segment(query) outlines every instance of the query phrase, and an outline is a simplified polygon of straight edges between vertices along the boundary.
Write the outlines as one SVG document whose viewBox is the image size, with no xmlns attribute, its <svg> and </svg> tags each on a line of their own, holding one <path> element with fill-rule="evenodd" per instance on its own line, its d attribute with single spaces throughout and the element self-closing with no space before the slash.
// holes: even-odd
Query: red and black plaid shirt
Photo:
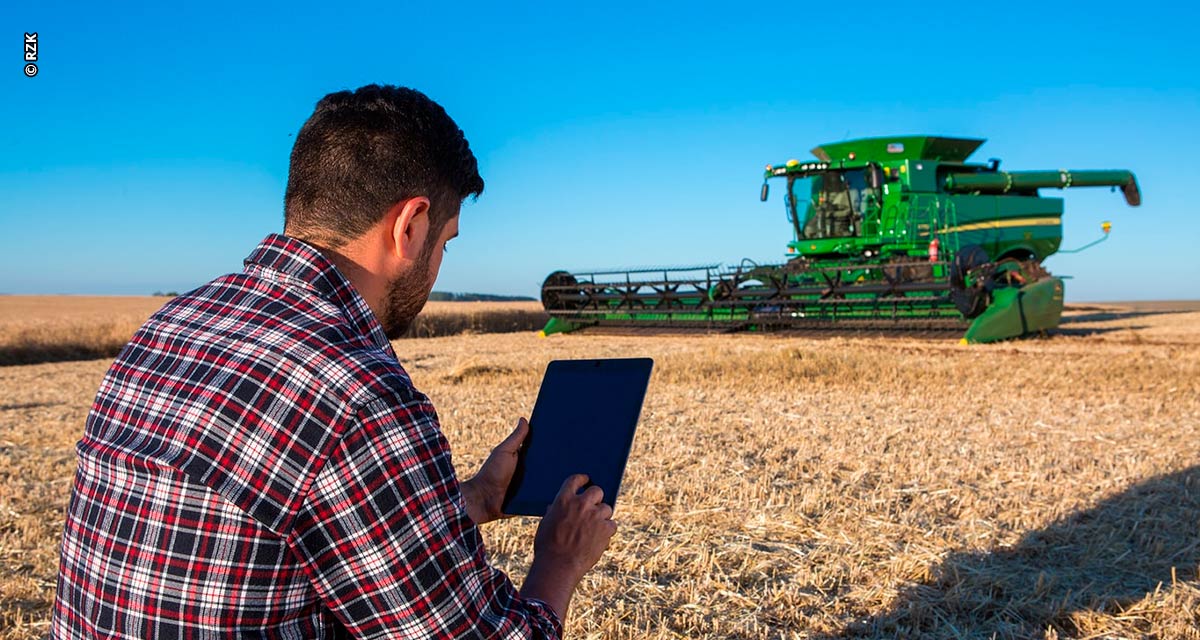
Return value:
<svg viewBox="0 0 1200 640">
<path fill-rule="evenodd" d="M 508 578 L 488 563 L 480 534 L 466 512 L 449 450 L 430 400 L 414 388 L 372 312 L 343 275 L 311 246 L 281 235 L 271 235 L 247 258 L 245 273 L 225 276 L 168 303 L 137 332 L 103 378 L 78 448 L 78 468 L 67 514 L 52 628 L 52 638 L 147 638 L 221 636 L 312 638 L 349 634 L 356 637 L 559 637 L 561 622 L 544 602 L 521 598 Z"/>
</svg>

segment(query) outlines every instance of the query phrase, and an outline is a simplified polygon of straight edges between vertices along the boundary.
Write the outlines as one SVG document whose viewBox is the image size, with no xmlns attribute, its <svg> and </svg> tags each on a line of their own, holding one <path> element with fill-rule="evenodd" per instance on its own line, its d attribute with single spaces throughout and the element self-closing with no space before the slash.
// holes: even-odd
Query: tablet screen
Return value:
<svg viewBox="0 0 1200 640">
<path fill-rule="evenodd" d="M 504 503 L 503 512 L 512 515 L 543 515 L 567 477 L 577 473 L 587 474 L 592 483 L 604 489 L 604 502 L 614 507 L 621 480 L 648 383 L 653 361 L 648 358 L 635 359 L 563 360 L 551 362 L 547 368 L 529 424 L 530 432 L 520 457 Z"/>
</svg>

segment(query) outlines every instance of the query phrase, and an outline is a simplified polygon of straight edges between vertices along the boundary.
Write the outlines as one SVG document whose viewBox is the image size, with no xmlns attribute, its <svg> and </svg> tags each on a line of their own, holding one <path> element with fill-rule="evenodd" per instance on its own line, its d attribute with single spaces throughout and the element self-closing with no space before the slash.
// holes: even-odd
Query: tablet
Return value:
<svg viewBox="0 0 1200 640">
<path fill-rule="evenodd" d="M 579 473 L 587 474 L 592 482 L 604 490 L 603 502 L 613 508 L 646 392 L 653 361 L 648 358 L 631 359 L 557 360 L 548 365 L 529 423 L 529 433 L 520 453 L 515 471 L 502 507 L 505 514 L 543 516 L 567 477 Z"/>
</svg>

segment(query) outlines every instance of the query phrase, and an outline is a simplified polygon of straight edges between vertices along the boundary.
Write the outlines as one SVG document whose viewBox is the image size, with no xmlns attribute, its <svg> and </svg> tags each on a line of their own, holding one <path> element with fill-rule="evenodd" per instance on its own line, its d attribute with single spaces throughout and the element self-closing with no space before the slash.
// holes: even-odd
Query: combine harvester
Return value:
<svg viewBox="0 0 1200 640">
<path fill-rule="evenodd" d="M 963 342 L 991 342 L 1057 328 L 1063 307 L 1063 280 L 1045 271 L 1041 262 L 1061 249 L 1063 199 L 1039 196 L 1039 188 L 1120 187 L 1129 206 L 1139 206 L 1141 197 L 1134 174 L 1125 170 L 1077 171 L 1000 171 L 998 159 L 981 165 L 965 162 L 985 140 L 919 136 L 860 139 L 823 145 L 812 150 L 816 160 L 767 166 L 760 199 L 767 201 L 770 178 L 785 182 L 784 200 L 793 234 L 784 264 L 758 265 L 748 261 L 727 269 L 720 265 L 550 274 L 542 285 L 541 300 L 550 318 L 543 335 L 593 326 L 658 327 L 764 331 L 784 329 L 881 330 L 888 331 L 965 330 Z M 1106 239 L 1111 225 L 1105 221 L 1101 240 Z"/>
</svg>

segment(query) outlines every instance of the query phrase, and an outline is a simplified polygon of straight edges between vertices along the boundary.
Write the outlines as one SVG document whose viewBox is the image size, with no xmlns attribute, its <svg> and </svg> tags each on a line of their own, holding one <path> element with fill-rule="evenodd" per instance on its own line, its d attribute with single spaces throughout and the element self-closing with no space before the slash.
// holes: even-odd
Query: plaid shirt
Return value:
<svg viewBox="0 0 1200 640">
<path fill-rule="evenodd" d="M 337 637 L 559 637 L 562 624 L 545 602 L 521 598 L 508 578 L 488 563 L 480 534 L 467 514 L 449 451 L 430 400 L 414 388 L 371 310 L 341 273 L 312 247 L 283 235 L 270 235 L 248 256 L 244 273 L 224 276 L 165 305 L 136 333 L 103 378 L 78 447 L 78 467 L 68 509 L 51 635 L 56 638 L 135 638 L 229 636 L 296 638 Z"/>
</svg>

